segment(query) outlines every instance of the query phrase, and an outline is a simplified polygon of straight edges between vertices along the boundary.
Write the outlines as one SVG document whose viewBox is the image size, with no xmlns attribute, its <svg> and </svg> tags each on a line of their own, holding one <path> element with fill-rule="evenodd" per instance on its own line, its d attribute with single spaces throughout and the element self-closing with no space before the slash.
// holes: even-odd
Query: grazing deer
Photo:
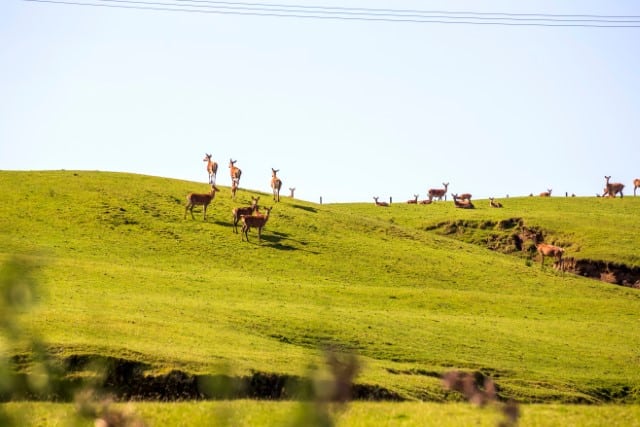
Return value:
<svg viewBox="0 0 640 427">
<path fill-rule="evenodd" d="M 389 203 L 385 202 L 380 202 L 378 201 L 379 197 L 373 197 L 376 206 L 387 207 L 389 206 Z"/>
<path fill-rule="evenodd" d="M 210 154 L 205 153 L 205 157 L 203 161 L 207 162 L 207 169 L 209 177 L 209 184 L 215 184 L 216 176 L 217 175 L 218 163 L 212 160 L 212 155 Z"/>
<path fill-rule="evenodd" d="M 604 195 L 603 193 L 603 198 L 606 194 L 610 197 L 614 197 L 615 198 L 617 193 L 620 193 L 620 198 L 624 197 L 622 192 L 624 187 L 624 184 L 620 183 L 610 183 L 609 181 L 611 177 L 609 176 L 605 176 L 606 184 L 606 191 Z"/>
<path fill-rule="evenodd" d="M 640 188 L 640 179 L 634 179 L 633 183 L 634 185 L 634 198 L 636 195 L 636 189 L 639 188 Z"/>
<path fill-rule="evenodd" d="M 418 199 L 419 195 L 418 194 L 414 194 L 414 199 L 407 200 L 407 204 L 416 204 L 418 203 Z"/>
<path fill-rule="evenodd" d="M 489 197 L 490 207 L 497 208 L 502 208 L 503 206 L 500 202 L 496 202 L 493 197 Z"/>
<path fill-rule="evenodd" d="M 242 171 L 234 165 L 238 161 L 230 159 L 229 165 L 231 180 L 232 178 L 232 182 L 237 182 L 239 186 L 239 183 Z"/>
<path fill-rule="evenodd" d="M 470 200 L 458 201 L 462 199 L 459 198 L 457 194 L 452 194 L 452 196 L 454 203 L 455 207 L 460 208 L 468 209 L 472 209 L 475 207 L 471 202 Z"/>
<path fill-rule="evenodd" d="M 560 247 L 544 243 L 536 244 L 537 251 L 541 257 L 541 269 L 544 264 L 544 257 L 546 256 L 550 257 L 554 257 L 556 265 L 562 267 L 562 257 L 564 253 L 564 249 Z"/>
<path fill-rule="evenodd" d="M 259 197 L 252 197 L 252 201 L 251 206 L 245 207 L 237 207 L 232 209 L 233 219 L 233 223 L 234 231 L 237 235 L 237 225 L 240 220 L 242 216 L 253 215 L 258 213 L 258 205 Z"/>
<path fill-rule="evenodd" d="M 240 217 L 242 222 L 241 236 L 242 240 L 244 240 L 245 236 L 248 243 L 248 232 L 251 227 L 257 228 L 258 232 L 259 241 L 261 241 L 261 231 L 267 222 L 271 211 L 272 207 L 268 208 L 265 208 L 266 214 L 243 215 Z"/>
<path fill-rule="evenodd" d="M 540 197 L 551 197 L 552 191 L 552 189 L 547 189 L 547 191 L 539 194 Z"/>
<path fill-rule="evenodd" d="M 206 220 L 206 212 L 208 207 L 211 202 L 215 197 L 215 193 L 220 190 L 213 184 L 211 184 L 211 192 L 208 194 L 190 193 L 187 197 L 187 204 L 185 210 L 184 219 L 186 219 L 187 211 L 190 211 L 193 219 L 195 219 L 193 212 L 193 207 L 199 205 L 203 205 L 203 220 Z"/>
<path fill-rule="evenodd" d="M 277 177 L 276 173 L 280 171 L 272 168 L 271 189 L 272 187 L 273 195 L 273 200 L 277 202 L 281 201 L 280 200 L 280 196 L 279 196 L 282 185 L 282 183 L 281 179 Z"/>
<path fill-rule="evenodd" d="M 443 196 L 445 201 L 446 201 L 446 196 L 447 190 L 449 183 L 443 183 L 444 188 L 442 189 L 429 189 L 428 192 L 429 199 L 432 200 L 435 198 L 438 198 L 438 200 L 442 200 Z"/>
<path fill-rule="evenodd" d="M 289 188 L 290 193 L 290 197 L 293 198 L 294 198 L 294 193 L 296 189 L 295 187 L 293 188 Z"/>
</svg>

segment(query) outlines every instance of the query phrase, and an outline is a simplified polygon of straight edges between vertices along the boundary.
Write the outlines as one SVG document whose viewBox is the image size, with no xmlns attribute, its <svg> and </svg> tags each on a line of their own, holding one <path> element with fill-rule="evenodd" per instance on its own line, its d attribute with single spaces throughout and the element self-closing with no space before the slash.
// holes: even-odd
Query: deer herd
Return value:
<svg viewBox="0 0 640 427">
<path fill-rule="evenodd" d="M 259 242 L 261 239 L 261 233 L 268 220 L 273 207 L 264 208 L 265 212 L 261 212 L 258 204 L 259 197 L 252 197 L 251 206 L 236 207 L 232 209 L 232 217 L 233 231 L 238 234 L 238 224 L 242 223 L 241 234 L 242 240 L 249 241 L 248 233 L 252 227 L 257 230 Z M 203 206 L 203 220 L 206 220 L 207 208 L 220 190 L 216 185 L 218 163 L 213 160 L 211 154 L 206 153 L 203 161 L 207 163 L 206 167 L 210 189 L 210 193 L 188 193 L 187 198 L 187 203 L 185 207 L 184 220 L 187 216 L 187 212 L 191 212 L 191 216 L 194 220 L 193 210 L 195 206 Z M 436 201 L 447 200 L 447 193 L 450 182 L 443 182 L 441 188 L 431 188 L 427 190 L 427 199 L 419 200 L 419 194 L 414 194 L 412 199 L 407 200 L 406 204 L 430 204 Z M 536 243 L 536 250 L 541 259 L 541 266 L 544 266 L 544 257 L 553 257 L 556 266 L 562 268 L 563 248 L 545 243 Z M 602 194 L 595 194 L 599 197 L 608 197 L 615 198 L 618 194 L 623 197 L 624 184 L 610 181 L 611 176 L 605 176 L 605 185 Z M 228 164 L 231 181 L 231 198 L 235 200 L 242 172 L 236 165 L 237 160 L 230 159 Z M 476 208 L 471 201 L 473 195 L 469 193 L 451 193 L 455 208 L 468 209 Z M 277 175 L 279 169 L 271 168 L 271 178 L 270 185 L 275 203 L 280 202 L 280 192 L 282 188 L 282 181 Z M 378 196 L 373 197 L 376 206 L 389 208 L 392 202 L 380 201 Z M 503 208 L 502 203 L 496 201 L 494 197 L 489 197 L 489 208 Z M 549 188 L 544 192 L 539 193 L 539 197 L 551 197 L 553 189 Z M 640 187 L 640 179 L 633 179 L 634 195 Z M 294 197 L 295 188 L 289 187 L 290 197 Z"/>
<path fill-rule="evenodd" d="M 232 209 L 233 232 L 238 233 L 238 224 L 242 223 L 241 234 L 242 240 L 249 241 L 248 237 L 248 233 L 252 227 L 257 230 L 259 242 L 261 239 L 261 233 L 269 218 L 272 207 L 264 208 L 264 212 L 260 212 L 258 203 L 259 197 L 252 197 L 251 206 L 237 207 Z M 207 209 L 214 199 L 216 195 L 220 190 L 216 185 L 216 180 L 218 167 L 218 163 L 212 159 L 212 154 L 206 153 L 202 161 L 206 163 L 210 193 L 189 193 L 187 196 L 187 203 L 185 207 L 184 219 L 188 218 L 186 213 L 190 212 L 192 219 L 196 219 L 192 211 L 195 206 L 203 206 L 203 220 L 206 220 Z M 231 181 L 231 198 L 235 200 L 242 173 L 241 169 L 236 166 L 237 160 L 230 159 L 228 164 Z M 273 198 L 274 202 L 280 202 L 280 191 L 282 187 L 282 181 L 277 175 L 279 169 L 272 168 L 271 186 L 273 193 Z M 289 188 L 291 198 L 294 197 L 295 188 Z"/>
</svg>

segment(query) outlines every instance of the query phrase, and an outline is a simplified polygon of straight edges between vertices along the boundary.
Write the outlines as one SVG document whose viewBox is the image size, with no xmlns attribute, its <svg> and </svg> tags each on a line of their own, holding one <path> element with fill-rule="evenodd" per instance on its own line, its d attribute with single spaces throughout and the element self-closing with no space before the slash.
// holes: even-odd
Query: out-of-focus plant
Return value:
<svg viewBox="0 0 640 427">
<path fill-rule="evenodd" d="M 339 352 L 329 347 L 325 352 L 325 367 L 314 368 L 310 375 L 312 379 L 311 387 L 303 393 L 302 404 L 297 414 L 292 417 L 292 425 L 302 425 L 316 427 L 334 427 L 337 415 L 346 409 L 347 404 L 352 398 L 353 383 L 361 368 L 358 358 L 352 353 Z"/>
<path fill-rule="evenodd" d="M 447 390 L 455 391 L 461 393 L 467 401 L 478 406 L 483 407 L 487 405 L 491 405 L 497 408 L 499 412 L 503 415 L 503 419 L 498 423 L 498 427 L 516 427 L 520 414 L 520 410 L 517 402 L 510 400 L 501 403 L 498 399 L 497 387 L 492 378 L 485 376 L 479 372 L 473 373 L 453 370 L 444 374 L 442 378 L 443 387 Z"/>
<path fill-rule="evenodd" d="M 39 392 L 46 391 L 49 383 L 48 369 L 44 360 L 41 342 L 21 324 L 20 317 L 29 311 L 36 302 L 38 293 L 38 282 L 35 277 L 38 266 L 30 257 L 13 256 L 6 260 L 0 267 L 0 400 L 6 400 L 12 397 L 17 392 L 26 393 L 30 391 Z M 33 364 L 26 377 L 27 381 L 20 381 L 12 368 L 10 352 L 20 345 L 25 346 L 31 350 L 33 359 Z M 9 416 L 0 412 L 0 425 L 11 425 L 12 421 Z"/>
</svg>

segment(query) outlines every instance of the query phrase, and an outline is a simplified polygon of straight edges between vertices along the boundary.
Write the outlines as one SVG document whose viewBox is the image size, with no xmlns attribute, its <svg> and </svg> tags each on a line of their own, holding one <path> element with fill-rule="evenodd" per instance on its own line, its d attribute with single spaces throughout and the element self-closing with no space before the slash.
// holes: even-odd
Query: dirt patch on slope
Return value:
<svg viewBox="0 0 640 427">
<path fill-rule="evenodd" d="M 244 376 L 216 375 L 195 375 L 179 370 L 173 370 L 165 374 L 151 375 L 145 373 L 154 367 L 144 363 L 122 359 L 95 355 L 75 355 L 60 361 L 55 362 L 57 366 L 55 378 L 50 378 L 49 384 L 45 390 L 34 391 L 28 375 L 24 373 L 14 375 L 12 381 L 14 386 L 11 394 L 0 394 L 0 402 L 18 399 L 56 401 L 72 401 L 76 392 L 89 387 L 118 401 L 177 401 L 200 400 L 241 399 L 277 400 L 297 400 L 306 399 L 310 396 L 313 384 L 309 378 L 284 374 L 257 372 Z M 377 385 L 360 384 L 356 383 L 351 385 L 350 393 L 353 400 L 390 401 L 399 401 L 404 400 L 400 395 Z M 24 360 L 17 361 L 25 369 L 30 362 Z"/>
<path fill-rule="evenodd" d="M 526 226 L 522 218 L 511 218 L 498 221 L 487 220 L 483 221 L 462 220 L 442 222 L 426 228 L 427 231 L 434 231 L 470 243 L 476 244 L 491 250 L 507 254 L 522 254 L 531 260 L 537 257 L 536 250 L 536 244 L 545 241 L 546 233 L 542 228 Z M 640 268 L 630 267 L 621 263 L 567 257 L 560 263 L 554 263 L 553 268 L 563 271 L 613 284 L 636 288 L 640 288 Z M 558 241 L 552 243 L 568 249 L 572 246 L 570 242 Z"/>
</svg>

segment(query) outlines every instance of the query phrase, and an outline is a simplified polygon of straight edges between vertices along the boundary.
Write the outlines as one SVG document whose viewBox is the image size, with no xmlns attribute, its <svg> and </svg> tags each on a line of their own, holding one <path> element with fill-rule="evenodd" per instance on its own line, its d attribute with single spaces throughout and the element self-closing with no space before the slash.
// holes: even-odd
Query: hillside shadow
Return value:
<svg viewBox="0 0 640 427">
<path fill-rule="evenodd" d="M 318 211 L 316 208 L 301 205 L 295 204 L 290 205 L 294 208 L 299 209 L 310 212 L 315 213 Z"/>
<path fill-rule="evenodd" d="M 303 248 L 294 246 L 283 242 L 284 241 L 292 242 L 297 244 L 301 246 L 306 246 L 308 243 L 299 240 L 291 239 L 289 234 L 280 232 L 273 232 L 262 236 L 262 242 L 268 242 L 267 246 L 278 250 L 289 251 L 304 251 L 316 255 L 319 253 L 315 251 L 310 251 Z"/>
</svg>

